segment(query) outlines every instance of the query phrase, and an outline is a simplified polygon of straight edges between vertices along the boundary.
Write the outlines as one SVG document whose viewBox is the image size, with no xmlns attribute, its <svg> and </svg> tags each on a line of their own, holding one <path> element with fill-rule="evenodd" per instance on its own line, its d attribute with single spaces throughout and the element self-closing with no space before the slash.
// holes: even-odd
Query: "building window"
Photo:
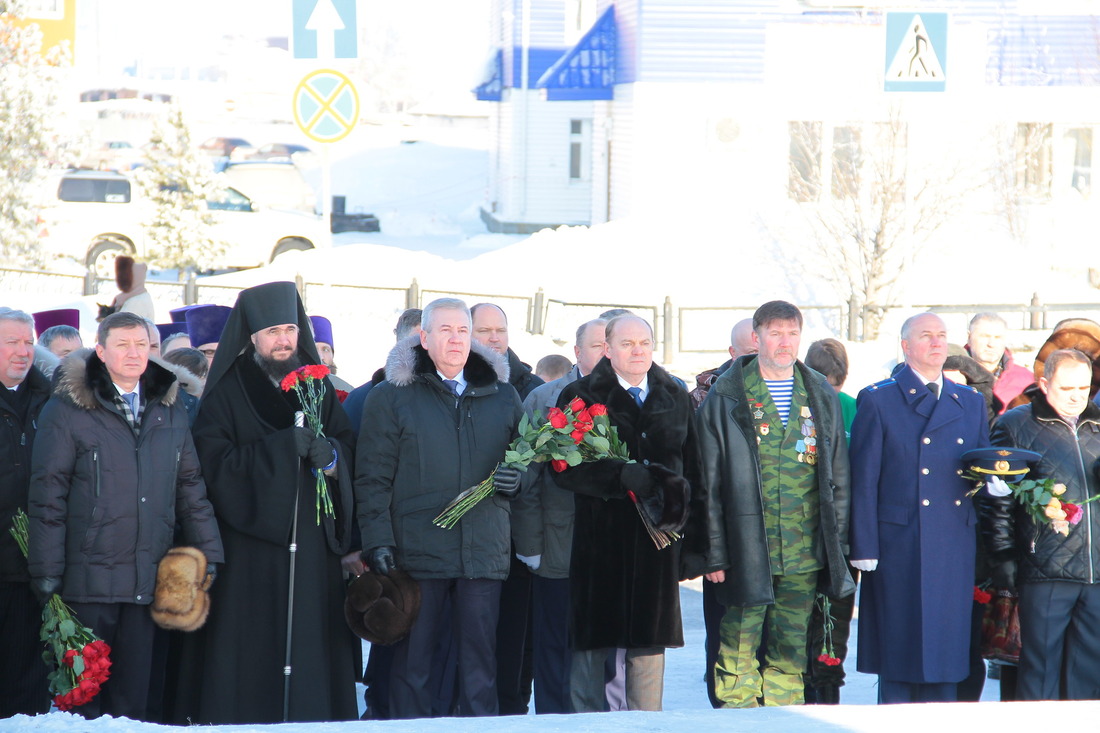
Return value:
<svg viewBox="0 0 1100 733">
<path fill-rule="evenodd" d="M 1020 195 L 1046 198 L 1050 196 L 1052 173 L 1052 125 L 1040 123 L 1018 123 L 1015 143 L 1016 155 L 1016 186 Z"/>
<path fill-rule="evenodd" d="M 832 196 L 837 199 L 855 198 L 859 191 L 859 178 L 861 162 L 861 134 L 859 129 L 854 127 L 834 127 L 833 132 L 832 171 Z"/>
<path fill-rule="evenodd" d="M 1071 177 L 1071 186 L 1086 196 L 1090 193 L 1091 185 L 1092 145 L 1092 130 L 1088 128 L 1077 128 L 1068 130 L 1067 135 L 1074 147 L 1073 167 Z"/>
<path fill-rule="evenodd" d="M 789 153 L 789 177 L 788 186 L 790 199 L 799 202 L 812 202 L 818 200 L 821 186 L 821 142 L 822 122 L 788 122 L 790 144 Z"/>
<path fill-rule="evenodd" d="M 26 18 L 40 20 L 63 20 L 65 16 L 64 9 L 64 0 L 30 0 L 26 5 L 24 9 Z"/>
<path fill-rule="evenodd" d="M 571 119 L 570 123 L 569 150 L 569 178 L 571 182 L 589 180 L 588 152 L 590 147 L 589 133 L 592 121 L 585 119 Z"/>
</svg>

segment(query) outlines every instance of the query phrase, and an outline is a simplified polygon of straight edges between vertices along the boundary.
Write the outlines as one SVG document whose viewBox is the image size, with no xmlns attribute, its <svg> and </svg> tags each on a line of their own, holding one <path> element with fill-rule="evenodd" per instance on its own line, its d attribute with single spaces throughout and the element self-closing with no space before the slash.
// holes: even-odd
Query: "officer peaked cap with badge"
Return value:
<svg viewBox="0 0 1100 733">
<path fill-rule="evenodd" d="M 1030 469 L 1029 464 L 1037 462 L 1043 457 L 1040 453 L 1024 449 L 1001 447 L 988 447 L 968 450 L 960 456 L 965 469 L 976 475 L 983 476 L 998 476 L 1008 483 L 1015 483 L 1021 480 Z"/>
</svg>

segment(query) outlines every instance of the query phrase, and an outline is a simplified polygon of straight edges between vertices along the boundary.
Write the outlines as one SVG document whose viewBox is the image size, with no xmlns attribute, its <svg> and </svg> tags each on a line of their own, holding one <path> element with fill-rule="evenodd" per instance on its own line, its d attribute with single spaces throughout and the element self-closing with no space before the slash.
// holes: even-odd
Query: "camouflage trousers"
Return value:
<svg viewBox="0 0 1100 733">
<path fill-rule="evenodd" d="M 720 625 L 720 641 L 715 671 L 715 691 L 724 708 L 756 708 L 761 702 L 768 706 L 796 705 L 804 702 L 803 674 L 807 661 L 807 633 L 816 593 L 818 571 L 772 577 L 775 600 L 773 605 L 727 608 Z M 762 667 L 756 658 L 766 627 L 767 641 Z"/>
</svg>

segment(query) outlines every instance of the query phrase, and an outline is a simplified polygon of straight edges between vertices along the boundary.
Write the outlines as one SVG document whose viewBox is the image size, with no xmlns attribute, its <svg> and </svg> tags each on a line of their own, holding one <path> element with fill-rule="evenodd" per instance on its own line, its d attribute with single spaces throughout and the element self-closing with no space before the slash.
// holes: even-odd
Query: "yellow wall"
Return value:
<svg viewBox="0 0 1100 733">
<path fill-rule="evenodd" d="M 39 0 L 39 3 L 32 3 L 33 9 L 28 11 L 27 18 L 21 25 L 37 24 L 41 29 L 43 36 L 42 54 L 46 54 L 56 45 L 64 41 L 68 41 L 70 50 L 75 61 L 76 46 L 75 42 L 76 24 L 76 0 Z M 60 12 L 52 12 L 53 7 Z"/>
</svg>

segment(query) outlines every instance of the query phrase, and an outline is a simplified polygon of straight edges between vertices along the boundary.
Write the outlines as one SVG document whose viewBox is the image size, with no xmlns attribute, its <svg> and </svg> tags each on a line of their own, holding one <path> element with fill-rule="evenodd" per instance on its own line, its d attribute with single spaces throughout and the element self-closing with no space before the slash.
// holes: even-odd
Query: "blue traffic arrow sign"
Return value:
<svg viewBox="0 0 1100 733">
<path fill-rule="evenodd" d="M 294 59 L 352 59 L 358 56 L 357 40 L 358 34 L 356 11 L 356 0 L 293 0 L 292 47 Z"/>
</svg>

